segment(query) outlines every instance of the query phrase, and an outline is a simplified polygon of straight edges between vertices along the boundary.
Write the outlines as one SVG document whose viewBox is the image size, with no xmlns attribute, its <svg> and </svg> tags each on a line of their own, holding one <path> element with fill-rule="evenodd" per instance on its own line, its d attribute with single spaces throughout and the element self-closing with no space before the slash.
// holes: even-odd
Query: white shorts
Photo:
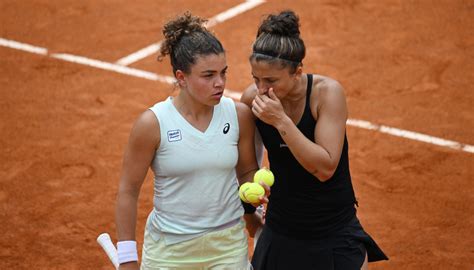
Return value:
<svg viewBox="0 0 474 270">
<path fill-rule="evenodd" d="M 156 241 L 152 238 L 148 230 L 145 228 L 144 241 L 142 255 L 141 270 L 169 270 L 173 269 L 186 270 L 247 270 L 251 268 L 248 258 L 248 245 L 247 236 L 244 229 L 244 221 L 240 219 L 240 222 L 231 227 L 216 231 L 212 231 L 199 237 L 186 241 L 169 245 L 165 245 L 163 237 Z"/>
</svg>

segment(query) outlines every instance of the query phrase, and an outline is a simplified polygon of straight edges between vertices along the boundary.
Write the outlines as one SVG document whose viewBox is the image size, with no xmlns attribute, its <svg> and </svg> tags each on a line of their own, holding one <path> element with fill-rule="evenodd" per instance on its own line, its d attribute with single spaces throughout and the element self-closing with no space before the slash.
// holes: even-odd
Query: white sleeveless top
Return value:
<svg viewBox="0 0 474 270">
<path fill-rule="evenodd" d="M 188 240 L 220 227 L 238 220 L 244 213 L 238 194 L 238 183 L 235 170 L 238 158 L 239 124 L 235 105 L 232 99 L 222 96 L 220 103 L 215 106 L 211 121 L 206 131 L 202 132 L 191 125 L 177 110 L 172 103 L 172 98 L 170 98 L 151 107 L 159 122 L 161 133 L 161 142 L 151 166 L 154 173 L 154 208 L 148 219 L 147 228 L 155 240 L 164 237 L 167 245 Z"/>
</svg>

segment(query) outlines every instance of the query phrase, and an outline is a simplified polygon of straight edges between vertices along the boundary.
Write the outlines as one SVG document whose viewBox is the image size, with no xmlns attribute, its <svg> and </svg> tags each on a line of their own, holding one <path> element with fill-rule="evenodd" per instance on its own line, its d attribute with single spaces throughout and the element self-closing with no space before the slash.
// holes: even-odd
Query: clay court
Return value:
<svg viewBox="0 0 474 270">
<path fill-rule="evenodd" d="M 114 208 L 123 153 L 131 126 L 138 115 L 152 105 L 175 93 L 169 61 L 157 62 L 153 45 L 162 40 L 161 27 L 165 21 L 186 10 L 207 18 L 214 18 L 212 28 L 226 47 L 229 70 L 227 84 L 228 94 L 236 98 L 252 81 L 248 57 L 257 27 L 264 14 L 291 8 L 300 15 L 302 36 L 307 46 L 307 55 L 304 61 L 305 71 L 334 77 L 345 87 L 349 111 L 348 133 L 353 183 L 359 203 L 358 214 L 363 225 L 389 256 L 391 260 L 369 264 L 369 269 L 405 270 L 412 269 L 447 270 L 474 270 L 474 26 L 474 1 L 464 0 L 447 1 L 351 0 L 283 0 L 262 2 L 237 0 L 215 1 L 182 0 L 168 1 L 141 0 L 137 1 L 75 1 L 5 0 L 0 2 L 0 160 L 0 269 L 114 269 L 95 240 L 101 232 L 109 232 L 115 240 Z M 152 206 L 152 176 L 149 172 L 140 197 L 137 239 L 141 245 L 145 219 Z"/>
</svg>

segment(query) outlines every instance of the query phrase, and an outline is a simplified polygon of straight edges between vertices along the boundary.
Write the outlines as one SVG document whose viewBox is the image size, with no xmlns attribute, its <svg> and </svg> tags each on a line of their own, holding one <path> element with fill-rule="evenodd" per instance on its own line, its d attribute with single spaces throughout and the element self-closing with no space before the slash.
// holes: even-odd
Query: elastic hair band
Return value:
<svg viewBox="0 0 474 270">
<path fill-rule="evenodd" d="M 279 56 L 274 56 L 258 52 L 253 51 L 255 52 L 251 53 L 256 56 L 260 56 L 268 58 L 275 58 L 289 62 L 299 64 L 301 63 L 301 61 L 297 61 L 291 60 L 284 58 L 283 58 Z"/>
</svg>

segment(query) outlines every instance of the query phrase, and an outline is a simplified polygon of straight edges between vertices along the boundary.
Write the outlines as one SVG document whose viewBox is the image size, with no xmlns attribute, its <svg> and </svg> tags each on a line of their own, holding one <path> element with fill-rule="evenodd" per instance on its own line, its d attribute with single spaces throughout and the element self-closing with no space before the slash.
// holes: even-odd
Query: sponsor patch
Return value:
<svg viewBox="0 0 474 270">
<path fill-rule="evenodd" d="M 182 138 L 181 131 L 179 130 L 169 130 L 167 133 L 168 137 L 168 141 L 171 142 L 180 141 Z"/>
</svg>

